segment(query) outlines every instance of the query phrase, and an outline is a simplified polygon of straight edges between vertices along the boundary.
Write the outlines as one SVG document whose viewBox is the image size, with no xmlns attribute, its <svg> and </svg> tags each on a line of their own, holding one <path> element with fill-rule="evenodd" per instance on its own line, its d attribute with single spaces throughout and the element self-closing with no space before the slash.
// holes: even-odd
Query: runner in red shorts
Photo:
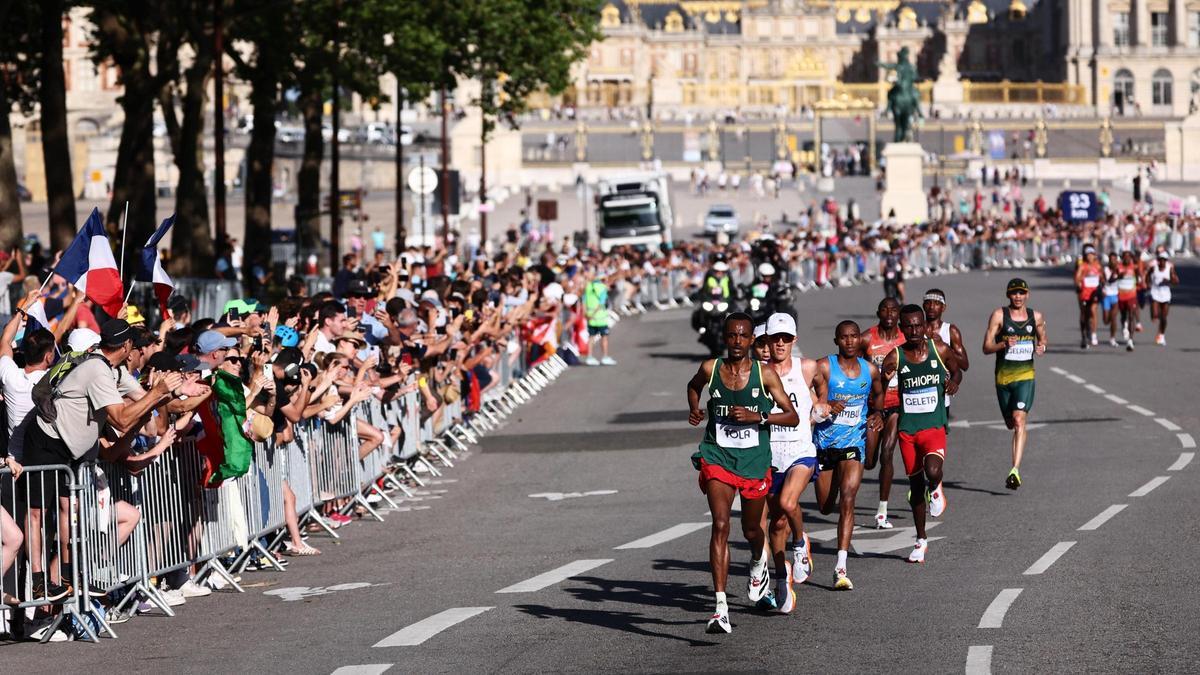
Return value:
<svg viewBox="0 0 1200 675">
<path fill-rule="evenodd" d="M 691 460 L 698 471 L 701 490 L 706 494 L 713 521 L 710 542 L 710 561 L 716 594 L 716 610 L 706 626 L 709 633 L 731 633 L 726 592 L 729 558 L 728 544 L 732 504 L 736 495 L 741 494 L 741 516 L 743 533 L 751 546 L 752 560 L 748 597 L 751 603 L 757 603 L 770 589 L 768 555 L 762 521 L 771 479 L 770 425 L 792 427 L 798 424 L 798 416 L 777 373 L 750 356 L 754 327 L 749 316 L 742 313 L 732 313 L 725 319 L 723 331 L 728 357 L 706 360 L 688 383 L 689 424 L 697 426 L 706 418 L 706 411 L 700 407 L 701 394 L 708 389 L 707 423 L 703 439 Z M 773 407 L 779 408 L 781 412 L 771 413 Z"/>
<path fill-rule="evenodd" d="M 906 342 L 886 357 L 880 373 L 881 381 L 887 382 L 893 375 L 897 377 L 900 397 L 899 428 L 899 442 L 906 473 L 910 483 L 909 503 L 912 509 L 917 539 L 916 546 L 907 558 L 908 562 L 923 564 L 928 546 L 926 535 L 926 509 L 934 517 L 940 517 L 946 508 L 946 498 L 942 484 L 946 445 L 946 395 L 956 393 L 961 376 L 956 357 L 951 347 L 936 337 L 928 338 L 924 310 L 918 305 L 906 305 L 901 308 L 899 326 Z"/>
<path fill-rule="evenodd" d="M 884 381 L 886 393 L 882 408 L 875 408 L 881 411 L 884 426 L 879 430 L 868 430 L 867 447 L 868 451 L 863 471 L 874 469 L 877 461 L 879 465 L 879 500 L 875 521 L 875 529 L 889 529 L 893 527 L 888 518 L 888 502 L 894 474 L 894 452 L 897 442 L 897 414 L 900 406 L 896 380 Z M 877 307 L 878 323 L 861 335 L 860 353 L 880 370 L 884 359 L 905 341 L 898 327 L 900 304 L 895 298 L 882 299 Z"/>
</svg>

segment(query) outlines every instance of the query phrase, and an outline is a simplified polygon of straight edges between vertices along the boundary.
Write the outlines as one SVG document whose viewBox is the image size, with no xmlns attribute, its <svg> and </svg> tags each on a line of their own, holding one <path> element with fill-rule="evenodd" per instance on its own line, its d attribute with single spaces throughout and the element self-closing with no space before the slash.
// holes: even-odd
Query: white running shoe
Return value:
<svg viewBox="0 0 1200 675">
<path fill-rule="evenodd" d="M 791 582 L 799 584 L 805 583 L 812 573 L 812 568 L 811 549 L 809 539 L 805 533 L 802 548 L 793 548 L 793 562 L 789 564 Z"/>
<path fill-rule="evenodd" d="M 1090 337 L 1090 341 L 1092 346 L 1097 346 L 1098 344 L 1098 339 L 1097 334 L 1093 332 Z"/>
<path fill-rule="evenodd" d="M 929 493 L 929 512 L 932 517 L 941 517 L 947 506 L 947 500 L 941 483 L 933 491 Z"/>
<path fill-rule="evenodd" d="M 754 569 L 755 562 L 751 564 L 751 575 L 748 581 L 747 592 L 747 596 L 750 601 L 756 603 L 767 593 L 770 588 L 770 581 L 769 564 L 763 564 L 761 574 L 755 576 Z"/>
<path fill-rule="evenodd" d="M 608 366 L 616 365 L 617 364 L 616 360 L 611 357 L 608 356 L 601 358 L 600 363 L 601 365 Z"/>
<path fill-rule="evenodd" d="M 907 562 L 912 563 L 925 563 L 925 557 L 928 547 L 928 543 L 924 540 L 918 539 L 914 548 L 907 558 Z"/>
<path fill-rule="evenodd" d="M 1128 341 L 1130 338 L 1130 334 L 1129 330 L 1127 326 L 1123 326 L 1122 331 L 1124 341 Z"/>
<path fill-rule="evenodd" d="M 893 524 L 888 519 L 886 514 L 877 513 L 875 517 L 875 529 L 893 529 Z"/>
<path fill-rule="evenodd" d="M 212 594 L 212 589 L 202 585 L 198 584 L 194 581 L 190 579 L 178 589 L 184 598 L 191 598 L 208 596 Z"/>
<path fill-rule="evenodd" d="M 594 357 L 590 356 L 585 361 L 586 365 L 591 366 L 599 366 L 600 364 L 599 360 Z"/>
<path fill-rule="evenodd" d="M 1119 344 L 1115 337 L 1111 338 L 1109 342 L 1110 346 L 1115 348 L 1119 347 Z"/>
<path fill-rule="evenodd" d="M 845 591 L 853 590 L 853 585 L 847 574 L 846 568 L 839 567 L 835 569 L 834 576 L 834 590 Z"/>
<path fill-rule="evenodd" d="M 167 605 L 173 607 L 185 604 L 186 603 L 186 599 L 179 589 L 169 589 L 161 591 L 161 595 Z"/>
<path fill-rule="evenodd" d="M 707 624 L 706 632 L 710 634 L 719 633 L 731 634 L 732 628 L 728 615 L 727 607 L 725 610 L 718 609 L 712 616 Z"/>
<path fill-rule="evenodd" d="M 793 576 L 793 567 L 791 563 L 784 562 L 786 570 L 785 579 L 781 581 L 777 590 L 778 594 L 776 601 L 778 609 L 781 613 L 790 614 L 797 604 L 797 596 L 795 591 L 792 586 L 791 580 Z"/>
</svg>

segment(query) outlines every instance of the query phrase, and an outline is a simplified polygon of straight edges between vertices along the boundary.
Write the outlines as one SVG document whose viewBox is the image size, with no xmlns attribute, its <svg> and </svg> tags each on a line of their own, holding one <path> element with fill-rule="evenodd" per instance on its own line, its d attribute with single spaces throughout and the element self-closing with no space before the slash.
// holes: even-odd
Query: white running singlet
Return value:
<svg viewBox="0 0 1200 675">
<path fill-rule="evenodd" d="M 791 368 L 787 374 L 779 376 L 786 391 L 799 417 L 799 425 L 792 427 L 771 425 L 770 430 L 772 457 L 772 464 L 777 470 L 784 471 L 800 458 L 816 456 L 816 449 L 813 443 L 811 426 L 812 398 L 809 388 L 803 377 L 802 360 L 793 359 Z M 783 410 L 775 405 L 771 412 L 779 414 Z"/>
<path fill-rule="evenodd" d="M 1170 303 L 1172 298 L 1171 293 L 1170 281 L 1173 268 L 1172 263 L 1168 262 L 1166 268 L 1160 270 L 1156 263 L 1151 268 L 1151 283 L 1150 293 L 1152 301 L 1159 303 Z"/>
</svg>

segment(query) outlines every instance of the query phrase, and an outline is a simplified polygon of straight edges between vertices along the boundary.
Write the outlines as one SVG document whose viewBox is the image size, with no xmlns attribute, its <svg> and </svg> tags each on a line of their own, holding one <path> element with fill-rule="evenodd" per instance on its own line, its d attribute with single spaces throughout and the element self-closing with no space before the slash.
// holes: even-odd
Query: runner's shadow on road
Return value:
<svg viewBox="0 0 1200 675">
<path fill-rule="evenodd" d="M 951 481 L 943 481 L 946 488 L 959 491 L 975 492 L 995 496 L 1009 497 L 1014 493 L 1011 491 L 999 491 L 975 487 L 970 487 L 965 484 Z"/>
<path fill-rule="evenodd" d="M 623 612 L 608 610 L 584 610 L 548 607 L 541 605 L 517 605 L 515 609 L 537 618 L 548 619 L 557 618 L 568 622 L 577 623 L 622 631 L 653 638 L 663 638 L 685 642 L 690 646 L 717 646 L 716 642 L 697 640 L 656 630 L 651 630 L 645 626 L 667 627 L 672 626 L 688 626 L 687 630 L 694 630 L 698 625 L 695 620 L 677 621 L 669 621 L 648 617 L 636 612 Z M 696 611 L 707 611 L 706 605 L 703 609 Z M 698 629 L 704 630 L 701 624 Z"/>
</svg>

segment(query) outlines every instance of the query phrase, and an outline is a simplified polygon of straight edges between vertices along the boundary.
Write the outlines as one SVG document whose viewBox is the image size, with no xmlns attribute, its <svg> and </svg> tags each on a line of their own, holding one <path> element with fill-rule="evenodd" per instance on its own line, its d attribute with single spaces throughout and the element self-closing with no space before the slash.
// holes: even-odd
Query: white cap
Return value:
<svg viewBox="0 0 1200 675">
<path fill-rule="evenodd" d="M 562 298 L 564 306 L 573 306 L 578 300 L 578 296 L 573 293 L 565 293 Z"/>
<path fill-rule="evenodd" d="M 766 324 L 766 333 L 769 335 L 785 334 L 794 337 L 797 335 L 797 330 L 796 323 L 793 317 L 785 313 L 777 312 L 770 316 Z"/>
<path fill-rule="evenodd" d="M 729 270 L 729 267 L 727 263 L 723 261 L 717 261 L 713 266 L 713 271 L 718 271 L 725 272 Z"/>
<path fill-rule="evenodd" d="M 100 342 L 101 336 L 91 329 L 85 328 L 78 328 L 71 331 L 67 341 L 70 348 L 73 352 L 79 352 L 86 351 Z"/>
<path fill-rule="evenodd" d="M 755 339 L 763 336 L 767 334 L 767 323 L 759 324 L 754 328 L 754 335 Z"/>
<path fill-rule="evenodd" d="M 402 299 L 410 305 L 418 304 L 412 289 L 404 288 L 400 288 L 395 291 L 395 297 Z"/>
<path fill-rule="evenodd" d="M 775 267 L 768 262 L 763 262 L 758 269 L 760 276 L 773 276 L 776 272 Z"/>
<path fill-rule="evenodd" d="M 560 283 L 552 282 L 543 288 L 542 292 L 544 297 L 546 297 L 553 301 L 558 301 L 562 299 L 564 295 L 564 290 Z"/>
</svg>

